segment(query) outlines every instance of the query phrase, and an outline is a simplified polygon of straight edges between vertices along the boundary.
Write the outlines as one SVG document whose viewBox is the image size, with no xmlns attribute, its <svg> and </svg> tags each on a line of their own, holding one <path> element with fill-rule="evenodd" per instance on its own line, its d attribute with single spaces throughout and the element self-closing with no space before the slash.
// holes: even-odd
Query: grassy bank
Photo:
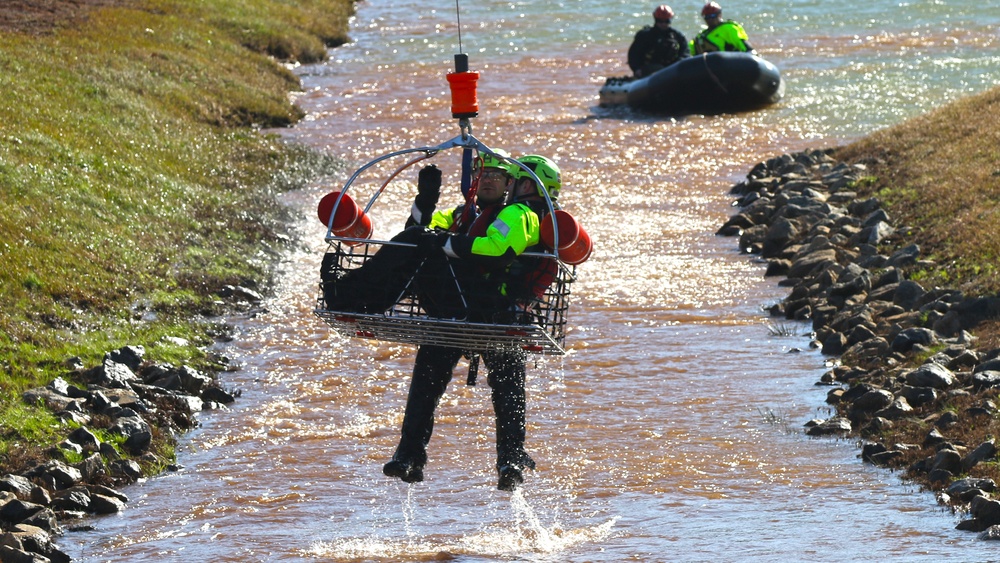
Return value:
<svg viewBox="0 0 1000 563">
<path fill-rule="evenodd" d="M 927 289 L 940 288 L 960 289 L 968 297 L 991 297 L 1000 295 L 1000 129 L 1000 87 L 984 93 L 959 100 L 940 109 L 875 134 L 843 148 L 833 155 L 839 159 L 867 164 L 870 177 L 858 190 L 862 196 L 873 195 L 882 200 L 895 225 L 909 226 L 904 244 L 918 243 L 922 261 L 907 268 L 907 276 Z M 879 437 L 883 444 L 924 445 L 938 418 L 945 413 L 959 415 L 962 422 L 945 430 L 950 442 L 970 449 L 1000 436 L 1000 418 L 994 413 L 978 417 L 967 413 L 995 402 L 999 393 L 995 387 L 976 394 L 957 390 L 940 401 L 938 412 L 905 418 L 883 431 Z M 987 353 L 1000 347 L 1000 319 L 987 320 L 972 329 L 977 349 Z M 891 464 L 905 471 L 928 455 L 925 449 L 918 447 L 904 450 L 904 455 Z M 993 459 L 977 465 L 971 476 L 1000 481 L 1000 463 Z M 948 482 L 932 482 L 927 471 L 907 471 L 906 475 L 927 488 L 940 491 Z M 886 387 L 897 371 L 888 370 L 880 376 L 877 369 L 870 378 L 863 378 L 858 382 Z M 946 346 L 938 344 L 929 352 L 912 356 L 910 368 L 915 367 Z M 963 501 L 954 497 L 949 502 L 959 506 Z M 845 358 L 849 366 L 853 358 Z"/>
<path fill-rule="evenodd" d="M 911 278 L 929 287 L 944 286 L 960 289 L 971 295 L 1000 295 L 1000 120 L 1000 87 L 981 94 L 966 98 L 894 127 L 880 131 L 839 151 L 835 156 L 843 160 L 865 163 L 871 172 L 871 180 L 863 190 L 882 199 L 895 222 L 913 228 L 923 257 L 935 263 L 912 272 Z"/>
<path fill-rule="evenodd" d="M 92 9 L 66 8 L 48 24 L 0 30 L 0 189 L 0 429 L 0 466 L 32 444 L 46 444 L 55 424 L 46 412 L 21 404 L 21 392 L 65 373 L 64 361 L 77 356 L 87 366 L 99 363 L 105 351 L 129 344 L 145 345 L 150 359 L 177 363 L 207 361 L 200 349 L 166 343 L 169 335 L 208 345 L 218 329 L 212 322 L 228 309 L 215 293 L 227 284 L 267 289 L 274 253 L 287 239 L 281 207 L 274 204 L 274 196 L 336 166 L 330 159 L 291 147 L 259 133 L 257 128 L 287 125 L 302 117 L 287 95 L 299 82 L 278 60 L 317 61 L 324 57 L 327 47 L 344 43 L 353 0 L 245 0 L 237 3 L 226 0 L 109 0 Z M 33 2 L 15 2 L 0 9 L 15 10 Z"/>
</svg>

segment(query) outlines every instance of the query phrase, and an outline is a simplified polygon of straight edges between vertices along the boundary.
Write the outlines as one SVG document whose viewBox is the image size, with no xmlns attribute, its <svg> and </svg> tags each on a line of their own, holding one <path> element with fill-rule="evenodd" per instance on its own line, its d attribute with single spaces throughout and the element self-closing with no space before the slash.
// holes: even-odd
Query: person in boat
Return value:
<svg viewBox="0 0 1000 563">
<path fill-rule="evenodd" d="M 653 11 L 654 25 L 645 27 L 636 33 L 633 41 L 628 50 L 628 64 L 636 78 L 642 78 L 670 65 L 685 57 L 689 56 L 688 42 L 683 34 L 670 25 L 675 14 L 669 5 L 660 5 Z"/>
<path fill-rule="evenodd" d="M 542 190 L 546 190 L 553 201 L 557 200 L 561 184 L 559 168 L 550 159 L 530 154 L 519 161 L 533 170 L 545 185 L 541 187 L 519 166 L 506 167 L 499 159 L 485 158 L 477 199 L 481 212 L 480 217 L 469 228 L 470 235 L 476 233 L 481 218 L 485 217 L 490 229 L 518 231 L 517 238 L 523 233 L 528 242 L 538 243 L 540 218 L 547 208 Z M 423 468 L 427 461 L 427 447 L 433 431 L 434 412 L 450 381 L 460 358 L 469 352 L 455 348 L 433 345 L 423 345 L 418 348 L 401 430 L 401 438 L 392 458 L 383 468 L 383 473 L 409 483 L 423 481 Z M 479 351 L 488 370 L 488 378 L 496 423 L 498 490 L 512 491 L 524 482 L 524 469 L 534 469 L 535 463 L 524 449 L 526 434 L 526 403 L 524 387 L 526 372 L 526 354 L 522 349 Z M 485 182 L 501 181 L 511 190 L 510 204 L 496 208 L 489 190 L 484 194 Z M 480 284 L 508 298 L 514 297 L 509 276 L 500 284 L 486 272 L 480 279 Z M 422 198 L 418 195 L 417 200 L 423 199 L 422 205 L 415 201 L 411 218 L 418 225 L 428 214 L 427 202 L 437 199 L 432 195 Z M 457 217 L 456 210 L 434 213 L 427 225 Z M 442 253 L 455 239 L 451 238 L 441 246 Z M 499 306 L 499 312 L 506 313 L 510 310 L 509 306 Z M 546 268 L 528 268 L 529 272 L 542 271 Z M 530 288 L 532 283 L 522 282 L 523 286 Z"/>
<path fill-rule="evenodd" d="M 690 54 L 695 55 L 718 51 L 729 51 L 757 53 L 749 42 L 744 28 L 737 22 L 730 20 L 723 20 L 721 7 L 717 2 L 711 1 L 704 5 L 701 14 L 708 27 L 697 35 L 689 44 Z"/>
</svg>

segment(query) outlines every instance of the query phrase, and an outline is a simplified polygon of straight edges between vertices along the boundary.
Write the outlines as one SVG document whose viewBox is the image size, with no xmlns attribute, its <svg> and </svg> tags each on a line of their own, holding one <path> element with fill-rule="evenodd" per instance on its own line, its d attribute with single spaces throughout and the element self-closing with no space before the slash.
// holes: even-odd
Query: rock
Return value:
<svg viewBox="0 0 1000 563">
<path fill-rule="evenodd" d="M 191 414 L 199 412 L 204 409 L 204 402 L 199 397 L 188 395 L 179 395 L 175 397 L 175 404 L 178 409 L 188 414 Z"/>
<path fill-rule="evenodd" d="M 126 439 L 124 445 L 127 450 L 134 455 L 140 454 L 148 450 L 152 440 L 152 434 L 148 431 L 139 431 L 129 435 Z"/>
<path fill-rule="evenodd" d="M 145 352 L 144 346 L 126 346 L 117 350 L 105 354 L 105 362 L 109 361 L 126 366 L 133 372 L 137 371 L 142 363 Z"/>
<path fill-rule="evenodd" d="M 18 499 L 14 499 L 7 502 L 0 506 L 0 519 L 8 522 L 17 523 L 23 521 L 40 510 L 45 508 L 40 505 Z"/>
<path fill-rule="evenodd" d="M 80 405 L 82 401 L 67 396 L 48 387 L 41 387 L 27 390 L 21 395 L 24 402 L 31 404 L 36 404 L 41 402 L 50 410 L 57 412 L 69 410 L 81 410 Z"/>
<path fill-rule="evenodd" d="M 825 355 L 840 355 L 846 350 L 848 342 L 848 338 L 840 332 L 834 332 L 824 339 L 822 346 L 822 353 Z"/>
<path fill-rule="evenodd" d="M 910 405 L 916 408 L 934 402 L 938 397 L 938 392 L 935 388 L 930 386 L 924 387 L 917 387 L 908 385 L 904 385 L 899 391 L 899 395 L 905 398 Z"/>
<path fill-rule="evenodd" d="M 187 366 L 182 366 L 179 371 L 182 387 L 185 392 L 193 395 L 197 395 L 204 389 L 213 383 L 213 379 Z"/>
<path fill-rule="evenodd" d="M 1000 525 L 1000 502 L 982 497 L 975 497 L 970 504 L 970 515 L 982 525 L 984 529 L 990 526 Z"/>
<path fill-rule="evenodd" d="M 95 494 L 92 498 L 90 507 L 92 512 L 96 514 L 112 514 L 124 511 L 125 505 L 123 501 L 114 497 Z"/>
<path fill-rule="evenodd" d="M 952 449 L 946 448 L 937 451 L 931 464 L 931 470 L 942 470 L 947 471 L 952 474 L 958 474 L 962 472 L 962 457 L 960 453 Z"/>
<path fill-rule="evenodd" d="M 57 460 L 51 460 L 33 468 L 28 473 L 28 477 L 48 477 L 60 488 L 68 488 L 80 482 L 82 478 L 82 473 L 77 469 Z"/>
<path fill-rule="evenodd" d="M 937 389 L 946 389 L 956 384 L 956 379 L 953 373 L 946 368 L 936 363 L 927 363 L 912 371 L 908 372 L 905 376 L 906 383 L 915 387 L 929 387 Z"/>
<path fill-rule="evenodd" d="M 80 471 L 82 478 L 81 480 L 85 482 L 91 482 L 95 481 L 101 476 L 106 474 L 106 470 L 101 454 L 96 452 L 73 466 Z"/>
<path fill-rule="evenodd" d="M 880 436 L 885 431 L 893 427 L 892 421 L 881 417 L 873 417 L 869 423 L 869 424 L 864 427 L 863 433 L 868 436 Z"/>
<path fill-rule="evenodd" d="M 949 411 L 942 414 L 940 418 L 935 422 L 935 426 L 941 428 L 947 428 L 957 423 L 959 419 L 958 415 L 953 412 Z"/>
<path fill-rule="evenodd" d="M 993 359 L 989 359 L 981 363 L 974 368 L 973 373 L 977 373 L 987 371 L 1000 371 L 1000 358 L 995 358 Z"/>
<path fill-rule="evenodd" d="M 908 328 L 899 332 L 892 341 L 891 346 L 892 350 L 898 352 L 909 352 L 915 345 L 928 346 L 936 342 L 937 338 L 931 330 L 924 328 Z"/>
<path fill-rule="evenodd" d="M 91 496 L 89 491 L 86 487 L 80 486 L 76 486 L 58 492 L 52 502 L 52 507 L 58 510 L 88 512 L 91 502 Z"/>
<path fill-rule="evenodd" d="M 123 436 L 128 437 L 138 434 L 151 434 L 151 429 L 149 424 L 138 415 L 132 415 L 119 417 L 114 425 L 110 429 L 111 432 L 117 433 Z"/>
<path fill-rule="evenodd" d="M 926 447 L 933 447 L 946 442 L 946 438 L 942 435 L 938 428 L 933 428 L 924 439 L 923 444 Z"/>
<path fill-rule="evenodd" d="M 974 390 L 978 392 L 990 388 L 1000 386 L 1000 371 L 987 370 L 974 373 L 971 377 L 970 380 Z"/>
<path fill-rule="evenodd" d="M 876 412 L 876 416 L 877 416 L 891 420 L 895 420 L 907 415 L 913 411 L 913 409 L 903 397 L 897 397 L 889 407 Z"/>
<path fill-rule="evenodd" d="M 29 525 L 22 524 L 15 527 L 11 535 L 21 547 L 15 550 L 23 553 L 14 553 L 12 557 L 22 557 L 25 552 L 29 558 L 22 561 L 54 563 L 68 563 L 71 559 L 52 543 L 49 533 L 43 529 Z M 9 551 L 0 551 L 3 556 L 0 560 L 5 563 L 19 561 L 19 559 L 12 559 Z"/>
<path fill-rule="evenodd" d="M 903 267 L 915 264 L 919 255 L 919 246 L 915 244 L 912 244 L 891 255 L 888 261 L 888 265 L 894 267 Z"/>
<path fill-rule="evenodd" d="M 837 257 L 836 250 L 830 249 L 818 250 L 805 255 L 800 258 L 794 260 L 790 269 L 787 275 L 792 278 L 803 278 L 809 276 L 815 271 L 837 263 Z"/>
<path fill-rule="evenodd" d="M 118 478 L 126 479 L 126 481 L 133 482 L 142 477 L 142 470 L 138 463 L 133 460 L 120 459 L 112 462 L 109 465 L 112 475 Z"/>
<path fill-rule="evenodd" d="M 83 451 L 96 452 L 100 450 L 100 441 L 97 436 L 84 427 L 80 427 L 75 430 L 69 435 L 68 440 L 79 445 Z"/>
<path fill-rule="evenodd" d="M 235 300 L 248 302 L 252 304 L 258 304 L 263 301 L 263 297 L 257 292 L 251 289 L 241 286 L 226 285 L 216 293 L 221 297 L 226 298 L 231 298 Z"/>
<path fill-rule="evenodd" d="M 927 479 L 934 485 L 942 485 L 951 482 L 955 475 L 946 469 L 932 469 L 927 475 Z"/>
<path fill-rule="evenodd" d="M 852 403 L 852 409 L 864 412 L 870 412 L 879 410 L 887 407 L 892 404 L 894 397 L 892 393 L 883 389 L 875 389 L 864 394 Z"/>
<path fill-rule="evenodd" d="M 823 421 L 818 424 L 813 426 L 806 431 L 806 434 L 812 436 L 823 436 L 827 435 L 849 433 L 852 428 L 850 421 L 842 417 L 834 417 Z"/>
<path fill-rule="evenodd" d="M 5 491 L 13 493 L 17 498 L 24 499 L 28 499 L 34 486 L 28 479 L 22 476 L 8 474 L 0 479 L 0 491 Z"/>
<path fill-rule="evenodd" d="M 200 395 L 200 397 L 203 401 L 224 404 L 229 404 L 235 402 L 235 397 L 232 393 L 227 392 L 220 388 L 215 386 L 210 386 L 203 391 Z"/>
<path fill-rule="evenodd" d="M 962 459 L 962 466 L 963 472 L 967 472 L 978 463 L 990 461 L 997 457 L 997 448 L 993 439 L 985 441 Z"/>
<path fill-rule="evenodd" d="M 50 563 L 51 560 L 39 554 L 30 553 L 19 548 L 7 545 L 0 544 L 0 561 L 7 563 Z"/>
</svg>

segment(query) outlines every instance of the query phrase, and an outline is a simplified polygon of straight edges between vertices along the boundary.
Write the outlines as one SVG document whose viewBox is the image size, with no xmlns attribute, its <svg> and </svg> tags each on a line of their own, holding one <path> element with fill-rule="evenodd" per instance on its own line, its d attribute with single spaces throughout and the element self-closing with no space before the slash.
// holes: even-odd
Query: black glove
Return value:
<svg viewBox="0 0 1000 563">
<path fill-rule="evenodd" d="M 440 193 L 440 189 L 442 184 L 442 172 L 436 166 L 432 164 L 421 169 L 418 175 L 418 194 L 422 195 L 433 196 L 435 204 Z"/>
<path fill-rule="evenodd" d="M 437 253 L 442 252 L 443 247 L 448 239 L 448 234 L 443 231 L 438 231 L 428 230 L 420 236 L 417 242 L 417 247 L 418 253 L 422 256 L 427 257 Z"/>
<path fill-rule="evenodd" d="M 425 226 L 429 224 L 436 207 L 440 194 L 442 172 L 434 165 L 429 165 L 420 170 L 418 177 L 418 193 L 413 202 L 417 211 L 412 213 L 406 225 L 416 224 Z"/>
</svg>

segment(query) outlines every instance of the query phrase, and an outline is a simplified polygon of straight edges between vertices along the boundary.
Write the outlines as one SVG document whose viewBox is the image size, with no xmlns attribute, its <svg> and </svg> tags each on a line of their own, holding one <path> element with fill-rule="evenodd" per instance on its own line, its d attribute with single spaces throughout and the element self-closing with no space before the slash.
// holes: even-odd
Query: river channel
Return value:
<svg viewBox="0 0 1000 563">
<path fill-rule="evenodd" d="M 349 44 L 333 50 L 324 64 L 295 68 L 305 87 L 295 98 L 308 116 L 292 129 L 267 132 L 342 158 L 346 171 L 283 198 L 300 213 L 301 246 L 281 260 L 281 283 L 263 314 L 233 320 L 238 337 L 219 347 L 240 369 L 223 374 L 224 384 L 243 393 L 230 410 L 202 414 L 200 427 L 180 438 L 178 470 L 125 488 L 131 500 L 122 514 L 88 520 L 91 529 L 60 537 L 60 545 L 78 561 L 526 561 L 543 562 L 860 561 L 982 561 L 999 558 L 993 545 L 953 529 L 959 518 L 893 473 L 861 463 L 854 441 L 804 436 L 806 421 L 831 415 L 819 380 L 832 361 L 809 346 L 809 325 L 769 318 L 763 309 L 786 296 L 761 263 L 715 232 L 734 210 L 728 190 L 758 162 L 790 151 L 837 146 L 993 85 L 1000 62 L 1000 2 L 790 1 L 768 3 L 724 2 L 725 16 L 741 21 L 761 55 L 777 65 L 786 81 L 786 98 L 774 107 L 748 114 L 664 119 L 597 105 L 597 92 L 606 77 L 628 74 L 624 51 L 655 6 L 632 2 L 458 2 L 440 2 L 370 0 L 359 2 Z M 478 73 L 480 115 L 471 121 L 476 138 L 517 155 L 536 153 L 555 158 L 563 173 L 562 205 L 584 224 L 596 247 L 573 286 L 566 356 L 533 358 L 528 369 L 528 448 L 539 466 L 513 495 L 496 490 L 492 409 L 487 385 L 464 386 L 463 362 L 440 406 L 424 483 L 407 486 L 380 473 L 396 444 L 414 351 L 411 346 L 341 338 L 313 314 L 325 229 L 315 218 L 316 203 L 366 161 L 392 150 L 438 144 L 459 134 L 445 78 L 460 48 Z M 372 211 L 376 237 L 390 237 L 405 219 L 417 174 L 408 170 Z M 701 2 L 674 3 L 675 25 L 690 38 L 698 31 Z M 457 186 L 457 160 L 437 156 L 448 186 Z M 443 203 L 460 201 L 446 189 Z"/>
</svg>

